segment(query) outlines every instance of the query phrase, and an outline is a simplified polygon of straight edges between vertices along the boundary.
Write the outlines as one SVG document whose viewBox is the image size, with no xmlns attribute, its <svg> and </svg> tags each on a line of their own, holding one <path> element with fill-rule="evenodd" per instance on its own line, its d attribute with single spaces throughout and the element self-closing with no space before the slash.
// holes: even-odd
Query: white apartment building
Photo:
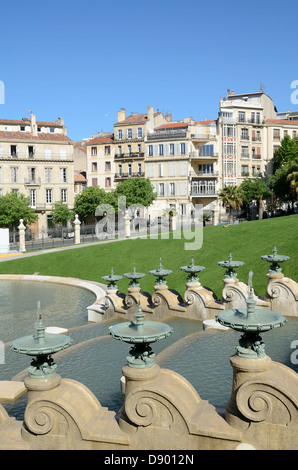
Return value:
<svg viewBox="0 0 298 470">
<path fill-rule="evenodd" d="M 35 115 L 31 112 L 31 117 L 19 120 L 5 119 L 0 119 L 0 195 L 4 195 L 9 192 L 16 191 L 30 197 L 31 206 L 38 215 L 38 219 L 30 228 L 38 233 L 46 231 L 52 219 L 51 214 L 54 203 L 62 200 L 72 209 L 74 205 L 74 175 L 73 144 L 67 135 L 67 131 L 62 118 L 54 122 L 36 121 Z"/>
<path fill-rule="evenodd" d="M 239 94 L 233 92 L 228 92 L 227 98 L 220 99 L 220 106 L 218 122 L 218 131 L 220 142 L 222 169 L 222 186 L 242 184 L 241 183 L 246 176 L 261 176 L 267 172 L 268 156 L 266 125 L 266 120 L 276 118 L 276 109 L 271 98 L 262 91 L 257 93 Z"/>
</svg>

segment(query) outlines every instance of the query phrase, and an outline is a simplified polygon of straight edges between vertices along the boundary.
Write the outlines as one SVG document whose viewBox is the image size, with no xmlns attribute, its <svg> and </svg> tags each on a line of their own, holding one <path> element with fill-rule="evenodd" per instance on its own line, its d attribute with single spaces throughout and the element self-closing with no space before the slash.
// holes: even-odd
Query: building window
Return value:
<svg viewBox="0 0 298 470">
<path fill-rule="evenodd" d="M 97 154 L 97 147 L 91 147 L 91 154 L 92 156 L 96 156 Z"/>
<path fill-rule="evenodd" d="M 111 178 L 109 177 L 108 176 L 105 180 L 105 185 L 106 187 L 110 187 L 111 185 Z"/>
<path fill-rule="evenodd" d="M 164 148 L 163 144 L 160 144 L 159 147 L 159 156 L 163 156 L 164 154 Z"/>
<path fill-rule="evenodd" d="M 214 146 L 212 145 L 204 145 L 202 149 L 202 155 L 200 156 L 213 156 L 214 154 Z M 233 145 L 232 143 L 231 145 Z"/>
<path fill-rule="evenodd" d="M 249 169 L 248 165 L 242 165 L 241 168 L 241 176 L 245 177 L 248 176 L 249 176 Z"/>
<path fill-rule="evenodd" d="M 122 154 L 122 150 L 121 146 L 118 146 L 117 153 L 118 151 L 118 156 L 121 156 Z"/>
<path fill-rule="evenodd" d="M 127 130 L 127 137 L 128 139 L 132 139 L 132 134 L 133 136 L 132 129 L 130 128 L 128 129 Z"/>
<path fill-rule="evenodd" d="M 118 176 L 120 176 L 121 178 L 122 174 L 122 165 L 120 165 L 122 164 L 118 165 Z"/>
<path fill-rule="evenodd" d="M 186 151 L 185 143 L 181 143 L 181 155 L 185 155 Z"/>
<path fill-rule="evenodd" d="M 141 154 L 142 149 L 141 148 L 141 144 L 138 144 L 137 149 L 138 147 L 138 153 Z"/>
<path fill-rule="evenodd" d="M 164 183 L 160 183 L 159 186 L 159 196 L 164 196 L 165 192 L 164 194 Z"/>
<path fill-rule="evenodd" d="M 25 126 L 20 126 L 20 131 L 24 132 L 25 130 Z"/>
<path fill-rule="evenodd" d="M 180 211 L 181 215 L 186 215 L 186 205 L 187 204 L 183 203 L 181 204 L 180 205 Z"/>
<path fill-rule="evenodd" d="M 174 155 L 174 144 L 170 144 L 170 155 Z"/>
<path fill-rule="evenodd" d="M 242 146 L 241 149 L 241 158 L 249 158 L 249 151 L 248 146 Z"/>
<path fill-rule="evenodd" d="M 120 141 L 123 137 L 123 131 L 124 130 L 120 129 L 118 131 L 118 138 Z"/>
<path fill-rule="evenodd" d="M 18 168 L 16 167 L 12 167 L 11 170 L 11 183 L 17 183 L 18 181 Z"/>
<path fill-rule="evenodd" d="M 11 145 L 10 148 L 10 153 L 11 157 L 17 157 L 17 146 L 15 145 Z"/>
<path fill-rule="evenodd" d="M 174 196 L 175 194 L 175 183 L 170 183 L 170 196 Z"/>
<path fill-rule="evenodd" d="M 138 175 L 141 176 L 142 174 L 142 164 L 140 163 L 138 163 Z"/>
<path fill-rule="evenodd" d="M 97 178 L 92 178 L 92 186 L 97 186 Z"/>
<path fill-rule="evenodd" d="M 128 145 L 127 149 L 128 147 L 128 155 L 131 155 L 132 151 L 131 145 Z"/>
<path fill-rule="evenodd" d="M 111 162 L 110 161 L 106 161 L 105 164 L 105 171 L 110 171 L 111 169 Z"/>
<path fill-rule="evenodd" d="M 160 164 L 158 165 L 159 169 L 159 177 L 163 177 L 163 164 Z"/>
<path fill-rule="evenodd" d="M 249 138 L 248 129 L 246 128 L 242 128 L 241 131 L 241 139 L 244 140 L 249 140 Z"/>
<path fill-rule="evenodd" d="M 30 192 L 30 196 L 29 194 L 30 200 L 30 205 L 32 208 L 36 208 L 36 189 L 31 189 Z"/>
<path fill-rule="evenodd" d="M 256 123 L 259 124 L 260 124 L 260 114 L 258 111 L 256 114 Z"/>
<path fill-rule="evenodd" d="M 280 140 L 280 129 L 274 129 L 273 132 L 273 139 L 276 140 Z"/>
<path fill-rule="evenodd" d="M 55 128 L 50 128 L 50 133 L 54 133 L 55 132 Z"/>
<path fill-rule="evenodd" d="M 61 201 L 63 202 L 67 202 L 67 189 L 61 189 Z"/>
<path fill-rule="evenodd" d="M 52 168 L 45 168 L 45 183 L 51 183 L 52 181 Z"/>
<path fill-rule="evenodd" d="M 51 204 L 53 200 L 53 190 L 51 189 L 46 189 L 46 204 Z"/>
<path fill-rule="evenodd" d="M 36 181 L 36 168 L 32 167 L 34 168 L 28 168 L 28 179 L 30 183 L 35 183 Z"/>
<path fill-rule="evenodd" d="M 105 155 L 110 155 L 110 146 L 105 146 Z"/>
<path fill-rule="evenodd" d="M 60 168 L 60 182 L 66 183 L 67 181 L 67 168 Z"/>
<path fill-rule="evenodd" d="M 97 170 L 97 162 L 92 162 L 92 172 L 96 172 Z"/>
<path fill-rule="evenodd" d="M 239 111 L 238 114 L 238 121 L 241 122 L 245 122 L 245 112 L 241 111 Z"/>
<path fill-rule="evenodd" d="M 148 154 L 149 156 L 153 156 L 153 145 L 149 145 L 148 148 Z"/>
<path fill-rule="evenodd" d="M 143 136 L 143 129 L 142 128 L 138 128 L 137 131 L 137 136 L 138 138 L 142 138 Z"/>
<path fill-rule="evenodd" d="M 128 176 L 132 176 L 132 165 L 130 164 L 128 164 Z"/>
</svg>

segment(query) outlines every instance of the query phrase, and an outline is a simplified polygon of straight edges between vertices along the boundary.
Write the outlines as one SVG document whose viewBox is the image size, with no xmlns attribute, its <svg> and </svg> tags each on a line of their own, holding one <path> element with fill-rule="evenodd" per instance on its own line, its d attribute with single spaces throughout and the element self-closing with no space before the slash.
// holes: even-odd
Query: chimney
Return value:
<svg viewBox="0 0 298 470">
<path fill-rule="evenodd" d="M 165 116 L 168 122 L 171 122 L 172 120 L 172 114 L 166 113 L 166 116 Z"/>
<path fill-rule="evenodd" d="M 121 122 L 125 120 L 125 110 L 126 109 L 122 108 L 121 109 L 118 113 L 118 122 Z"/>
<path fill-rule="evenodd" d="M 37 136 L 37 130 L 36 117 L 33 113 L 32 111 L 31 113 L 31 132 L 33 136 Z"/>
<path fill-rule="evenodd" d="M 147 109 L 147 120 L 153 120 L 154 114 L 153 108 L 152 106 L 148 106 Z"/>
</svg>

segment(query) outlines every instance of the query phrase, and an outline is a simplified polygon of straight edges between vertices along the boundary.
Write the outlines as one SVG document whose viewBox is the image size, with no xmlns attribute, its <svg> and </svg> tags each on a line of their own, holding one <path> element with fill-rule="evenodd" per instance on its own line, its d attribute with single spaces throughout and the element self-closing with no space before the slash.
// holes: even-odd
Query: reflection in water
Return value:
<svg viewBox="0 0 298 470">
<path fill-rule="evenodd" d="M 9 299 L 4 300 L 5 310 L 2 301 L 4 294 L 2 289 L 0 308 L 0 321 L 3 317 L 9 330 L 5 331 L 6 342 L 32 333 L 36 312 L 36 301 L 41 300 L 42 316 L 47 326 L 59 326 L 68 328 L 74 346 L 55 354 L 54 358 L 58 365 L 57 372 L 64 378 L 70 378 L 81 382 L 91 390 L 103 406 L 113 411 L 118 412 L 123 402 L 123 395 L 120 389 L 120 380 L 130 346 L 115 340 L 108 335 L 108 327 L 120 322 L 120 319 L 107 320 L 100 323 L 87 323 L 87 306 L 93 303 L 94 295 L 81 289 L 65 286 L 57 286 L 35 283 L 14 283 L 20 285 L 7 288 L 7 297 L 15 295 L 10 305 Z M 156 361 L 161 367 L 170 369 L 184 376 L 194 387 L 202 398 L 219 408 L 225 408 L 230 396 L 232 384 L 232 370 L 229 359 L 234 354 L 240 335 L 232 330 L 224 331 L 209 330 L 202 331 L 202 322 L 172 317 L 162 321 L 169 324 L 174 332 L 167 338 L 154 344 L 152 348 L 156 355 Z M 263 334 L 263 339 L 266 345 L 266 352 L 272 359 L 287 365 L 298 372 L 298 366 L 290 363 L 291 351 L 291 342 L 298 339 L 298 319 L 290 318 L 284 327 Z M 4 365 L 0 365 L 0 379 L 5 380 L 15 379 L 23 380 L 30 362 L 29 357 L 19 355 L 6 348 L 6 360 Z M 23 415 L 27 400 L 26 396 L 14 404 L 5 405 L 9 414 L 21 420 Z M 20 292 L 24 296 L 17 304 L 17 299 Z M 146 319 L 150 319 L 149 314 Z"/>
</svg>

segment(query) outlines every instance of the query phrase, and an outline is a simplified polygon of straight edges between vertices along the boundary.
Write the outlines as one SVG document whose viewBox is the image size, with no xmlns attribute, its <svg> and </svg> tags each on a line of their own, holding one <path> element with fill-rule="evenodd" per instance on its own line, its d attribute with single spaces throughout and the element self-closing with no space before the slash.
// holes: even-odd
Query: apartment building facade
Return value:
<svg viewBox="0 0 298 470">
<path fill-rule="evenodd" d="M 233 91 L 228 93 L 228 97 L 220 100 L 220 106 L 218 122 L 218 133 L 221 143 L 220 147 L 221 151 L 222 171 L 222 186 L 233 185 L 239 185 L 247 176 L 260 176 L 265 174 L 268 170 L 268 156 L 267 143 L 266 120 L 276 118 L 276 109 L 271 98 L 262 91 L 257 93 L 241 94 L 235 94 Z"/>
<path fill-rule="evenodd" d="M 30 118 L 24 118 L 20 120 L 0 119 L 0 196 L 12 191 L 24 194 L 30 198 L 31 207 L 35 209 L 39 219 L 30 227 L 39 234 L 46 231 L 51 223 L 52 218 L 51 214 L 54 202 L 63 201 L 72 209 L 74 205 L 74 174 L 73 143 L 67 135 L 67 130 L 61 118 L 54 122 L 37 121 L 35 116 L 32 112 Z"/>
<path fill-rule="evenodd" d="M 193 216 L 199 204 L 205 212 L 214 213 L 216 222 L 218 213 L 225 212 L 218 197 L 219 191 L 227 185 L 240 185 L 246 177 L 261 177 L 273 173 L 273 157 L 285 134 L 294 139 L 298 134 L 298 121 L 293 113 L 282 114 L 283 119 L 279 118 L 272 99 L 262 90 L 255 93 L 239 94 L 229 91 L 226 98 L 220 99 L 218 119 L 195 121 L 191 118 L 186 118 L 182 121 L 173 121 L 170 115 L 165 116 L 149 107 L 146 114 L 133 113 L 126 118 L 124 108 L 119 111 L 118 120 L 114 125 L 114 132 L 104 136 L 98 136 L 87 143 L 87 162 L 88 185 L 98 185 L 108 191 L 115 189 L 118 183 L 130 177 L 144 177 L 150 179 L 157 194 L 157 198 L 148 210 L 148 215 L 154 217 L 169 209 L 175 209 L 178 214 L 184 216 Z"/>
<path fill-rule="evenodd" d="M 118 113 L 118 120 L 114 125 L 114 132 L 103 136 L 97 136 L 87 142 L 87 164 L 88 186 L 99 186 L 107 191 L 112 191 L 118 183 L 132 177 L 142 178 L 146 177 L 145 172 L 145 165 L 144 140 L 148 131 L 158 125 L 167 121 L 165 117 L 159 112 L 154 112 L 153 107 L 149 106 L 146 114 L 133 113 L 126 117 L 124 107 Z"/>
<path fill-rule="evenodd" d="M 217 195 L 219 187 L 219 177 L 216 126 L 215 121 L 208 121 L 194 122 L 192 117 L 181 122 L 175 121 L 157 127 L 147 134 L 145 141 L 145 172 L 147 176 L 151 180 L 158 197 L 150 209 L 152 213 L 161 213 L 167 209 L 174 209 L 178 215 L 190 217 L 194 215 L 195 209 L 199 203 L 206 210 L 214 210 L 217 203 Z"/>
</svg>

